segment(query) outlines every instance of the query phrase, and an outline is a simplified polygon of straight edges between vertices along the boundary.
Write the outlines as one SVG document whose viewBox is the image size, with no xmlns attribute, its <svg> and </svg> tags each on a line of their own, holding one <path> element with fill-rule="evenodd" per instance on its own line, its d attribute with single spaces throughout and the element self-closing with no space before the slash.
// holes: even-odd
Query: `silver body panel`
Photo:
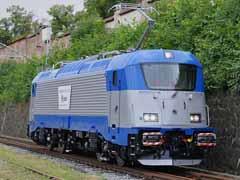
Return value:
<svg viewBox="0 0 240 180">
<path fill-rule="evenodd" d="M 106 88 L 106 80 L 104 72 L 100 72 L 96 73 L 89 73 L 86 75 L 81 75 L 72 77 L 57 79 L 37 83 L 36 97 L 33 97 L 31 101 L 31 113 L 41 115 L 41 114 L 48 115 L 64 115 L 66 114 L 71 115 L 75 115 L 96 116 L 94 115 L 103 116 L 108 116 L 109 112 L 109 97 Z M 66 110 L 59 109 L 58 104 L 58 87 L 63 86 L 67 86 L 71 84 L 71 94 L 70 109 Z"/>
<path fill-rule="evenodd" d="M 110 91 L 109 94 L 110 103 L 109 106 L 110 117 L 109 122 L 109 126 L 112 126 L 114 123 L 116 127 L 120 127 L 120 116 L 121 118 L 120 113 L 121 113 L 120 96 L 121 92 L 119 91 L 114 91 L 116 92 Z"/>
<path fill-rule="evenodd" d="M 205 97 L 204 93 L 199 92 L 175 91 L 152 91 L 148 90 L 144 91 L 140 90 L 130 90 L 126 91 L 120 91 L 120 127 L 165 127 L 174 128 L 172 127 L 181 128 L 194 128 L 207 127 L 207 119 L 206 110 Z M 143 113 L 157 113 L 159 117 L 159 122 L 147 122 L 143 120 Z M 190 114 L 195 113 L 201 114 L 201 123 L 194 123 L 190 122 Z"/>
</svg>

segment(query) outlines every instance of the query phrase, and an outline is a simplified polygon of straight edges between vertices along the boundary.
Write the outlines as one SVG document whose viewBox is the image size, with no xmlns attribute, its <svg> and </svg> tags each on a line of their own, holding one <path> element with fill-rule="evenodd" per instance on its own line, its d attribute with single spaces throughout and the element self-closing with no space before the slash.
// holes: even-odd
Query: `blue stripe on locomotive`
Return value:
<svg viewBox="0 0 240 180">
<path fill-rule="evenodd" d="M 212 128 L 148 128 L 144 127 L 128 128 L 119 128 L 113 129 L 110 127 L 108 127 L 108 117 L 106 116 L 77 116 L 57 115 L 35 115 L 34 117 L 35 121 L 32 121 L 30 127 L 30 131 L 31 131 L 35 130 L 34 126 L 35 127 L 45 128 L 43 127 L 52 128 L 56 128 L 74 130 L 80 131 L 84 131 L 101 134 L 107 141 L 118 144 L 123 146 L 127 146 L 128 144 L 128 135 L 131 134 L 138 134 L 139 131 L 150 130 L 157 130 L 163 133 L 163 134 L 169 131 L 181 131 L 185 133 L 187 135 L 193 135 L 194 133 L 201 132 L 212 132 L 215 130 Z"/>
<path fill-rule="evenodd" d="M 59 70 L 48 71 L 39 73 L 33 81 L 34 86 L 39 82 L 52 79 L 65 78 L 79 74 L 92 72 L 102 70 L 106 72 L 107 83 L 106 85 L 107 91 L 124 90 L 147 90 L 140 64 L 145 63 L 155 63 L 159 62 L 168 63 L 176 63 L 189 64 L 197 66 L 197 78 L 195 91 L 200 92 L 204 92 L 204 83 L 202 70 L 202 66 L 195 56 L 188 52 L 167 50 L 141 50 L 116 56 L 111 59 L 107 59 L 91 61 L 78 61 L 66 65 Z M 148 129 L 143 127 L 135 128 L 121 128 L 121 127 L 114 129 L 108 127 L 108 116 L 75 116 L 71 115 L 67 116 L 61 115 L 34 115 L 34 121 L 30 122 L 30 131 L 34 131 L 37 127 L 56 128 L 62 128 L 71 130 L 88 131 L 98 132 L 103 135 L 106 140 L 112 141 L 120 145 L 127 145 L 128 134 L 135 134 L 140 130 L 144 130 Z M 174 128 L 183 131 L 187 134 L 191 135 L 196 131 L 214 131 L 210 128 L 190 128 L 184 129 Z M 117 71 L 120 84 L 120 86 L 116 87 L 112 86 L 112 77 L 113 71 Z M 167 59 L 164 54 L 166 51 L 174 54 L 173 58 Z M 172 129 L 165 129 L 159 128 L 160 131 L 165 132 Z M 116 134 L 120 134 L 120 136 L 115 136 Z"/>
</svg>

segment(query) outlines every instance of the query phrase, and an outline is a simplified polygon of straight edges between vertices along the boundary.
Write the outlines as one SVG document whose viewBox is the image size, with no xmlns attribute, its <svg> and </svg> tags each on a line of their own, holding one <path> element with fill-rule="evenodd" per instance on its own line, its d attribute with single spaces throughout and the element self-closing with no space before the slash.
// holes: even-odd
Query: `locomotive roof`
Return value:
<svg viewBox="0 0 240 180">
<path fill-rule="evenodd" d="M 168 63 L 178 63 L 196 65 L 194 66 L 202 67 L 202 66 L 195 56 L 189 52 L 173 50 L 164 50 L 140 50 L 128 53 L 121 54 L 113 57 L 104 59 L 97 60 L 80 60 L 73 62 L 69 63 L 58 69 L 41 72 L 34 78 L 33 83 L 35 82 L 64 77 L 71 76 L 79 74 L 94 72 L 101 71 L 109 71 L 113 70 L 122 69 L 128 66 L 133 65 L 145 63 L 157 63 L 161 62 Z M 170 53 L 170 57 L 166 57 L 166 53 Z"/>
</svg>

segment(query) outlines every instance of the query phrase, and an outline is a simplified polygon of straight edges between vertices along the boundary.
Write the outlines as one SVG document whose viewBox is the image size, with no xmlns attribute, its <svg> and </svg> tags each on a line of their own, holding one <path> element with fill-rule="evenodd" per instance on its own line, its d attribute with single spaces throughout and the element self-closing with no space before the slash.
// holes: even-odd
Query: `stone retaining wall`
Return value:
<svg viewBox="0 0 240 180">
<path fill-rule="evenodd" d="M 0 106 L 0 133 L 3 134 L 11 136 L 20 137 L 26 137 L 27 129 L 28 114 L 29 104 L 27 103 L 20 103 L 18 104 L 14 104 L 10 105 Z"/>
<path fill-rule="evenodd" d="M 211 153 L 211 157 L 208 163 L 210 168 L 217 169 L 217 170 L 240 174 L 240 95 L 232 95 L 221 93 L 219 94 L 211 94 L 207 96 L 207 102 L 210 108 L 210 112 L 211 126 L 216 128 L 217 136 L 217 148 Z"/>
</svg>

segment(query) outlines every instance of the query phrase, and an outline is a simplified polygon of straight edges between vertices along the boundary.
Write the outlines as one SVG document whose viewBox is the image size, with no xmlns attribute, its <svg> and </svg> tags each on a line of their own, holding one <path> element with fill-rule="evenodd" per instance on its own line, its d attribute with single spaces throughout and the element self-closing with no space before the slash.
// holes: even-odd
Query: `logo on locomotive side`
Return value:
<svg viewBox="0 0 240 180">
<path fill-rule="evenodd" d="M 58 109 L 63 110 L 68 110 L 70 109 L 71 95 L 71 86 L 62 86 L 58 87 Z"/>
</svg>

